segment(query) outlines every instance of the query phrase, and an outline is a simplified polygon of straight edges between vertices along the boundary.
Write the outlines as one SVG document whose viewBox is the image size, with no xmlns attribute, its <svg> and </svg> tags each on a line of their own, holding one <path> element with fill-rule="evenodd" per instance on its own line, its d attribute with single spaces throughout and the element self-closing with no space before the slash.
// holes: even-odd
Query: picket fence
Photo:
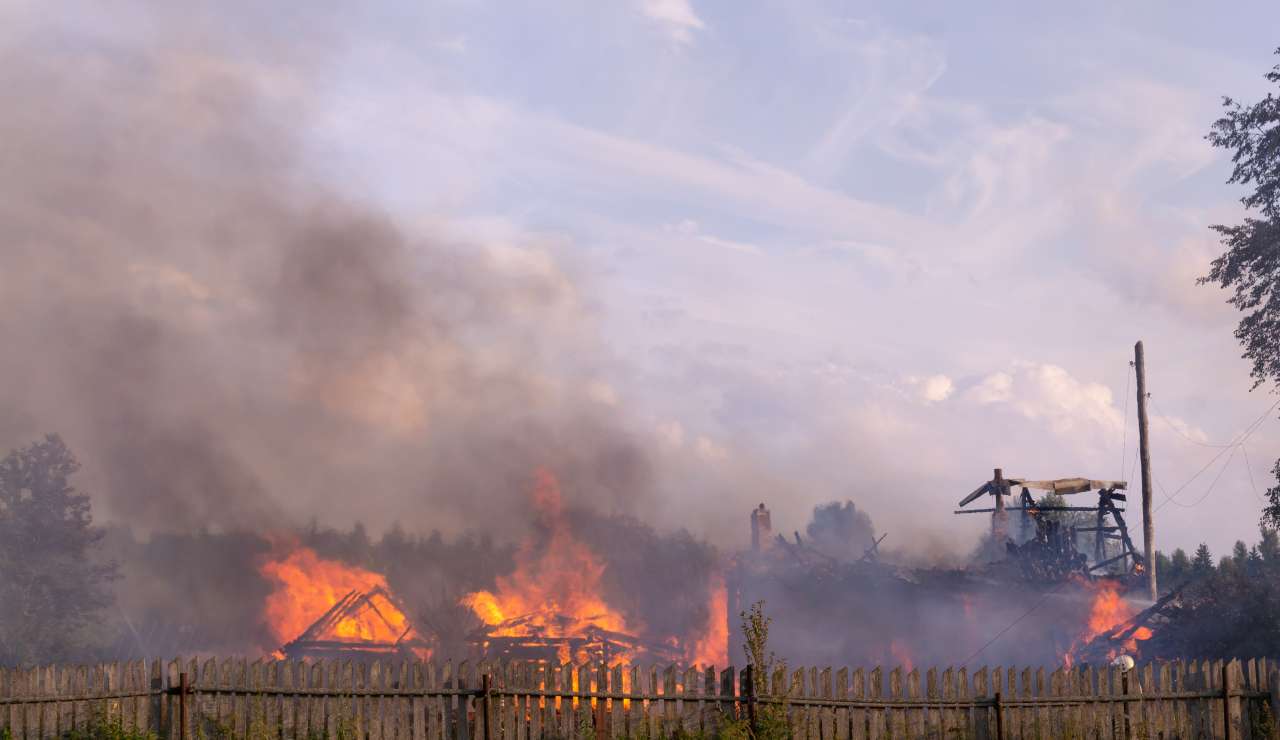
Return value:
<svg viewBox="0 0 1280 740">
<path fill-rule="evenodd" d="M 1275 738 L 1280 679 L 1275 661 L 1184 661 L 1142 665 L 1125 674 L 1115 668 L 930 670 L 775 669 L 767 676 L 752 676 L 751 671 L 557 665 L 533 662 L 443 664 L 375 661 L 259 661 L 205 659 L 0 670 L 0 738 L 110 737 L 219 738 L 369 738 L 379 740 L 527 740 L 585 738 L 746 737 L 749 725 L 760 739 L 785 736 L 817 740 L 878 740 L 882 738 L 972 738 L 976 740 L 1027 738 L 1226 738 Z"/>
</svg>

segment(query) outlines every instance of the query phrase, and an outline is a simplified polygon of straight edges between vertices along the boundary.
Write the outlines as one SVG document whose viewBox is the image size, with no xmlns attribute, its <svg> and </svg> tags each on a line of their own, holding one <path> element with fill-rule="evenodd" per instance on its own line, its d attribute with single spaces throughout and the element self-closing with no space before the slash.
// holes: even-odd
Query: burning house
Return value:
<svg viewBox="0 0 1280 740">
<path fill-rule="evenodd" d="M 725 664 L 727 643 L 724 589 L 717 575 L 709 585 L 708 619 L 679 633 L 662 633 L 609 599 L 605 580 L 606 560 L 576 536 L 564 506 L 555 477 L 541 470 L 533 493 L 534 529 L 517 550 L 513 572 L 497 578 L 493 588 L 466 593 L 457 604 L 469 614 L 474 625 L 465 636 L 465 654 L 451 654 L 446 657 L 531 659 L 564 662 Z M 415 627 L 405 608 L 379 573 L 321 558 L 306 547 L 296 547 L 264 564 L 261 571 L 278 587 L 267 602 L 266 618 L 288 657 L 430 656 L 442 649 L 440 635 Z"/>
</svg>

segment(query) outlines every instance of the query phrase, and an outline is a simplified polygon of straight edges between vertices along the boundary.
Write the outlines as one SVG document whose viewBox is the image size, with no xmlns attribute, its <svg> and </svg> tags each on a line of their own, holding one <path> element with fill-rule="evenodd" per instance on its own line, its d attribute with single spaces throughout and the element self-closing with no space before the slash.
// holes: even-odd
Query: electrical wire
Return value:
<svg viewBox="0 0 1280 740">
<path fill-rule="evenodd" d="M 1233 446 L 1233 443 L 1223 444 L 1206 443 L 1194 439 L 1190 437 L 1170 422 L 1168 416 L 1162 410 L 1153 396 L 1148 398 L 1156 408 L 1157 414 L 1161 421 L 1173 431 L 1185 440 L 1195 445 L 1208 448 L 1227 448 Z"/>
<path fill-rule="evenodd" d="M 998 632 L 977 650 L 958 665 L 966 666 L 1014 627 L 1037 610 L 1052 596 L 1072 581 L 1064 580 L 1047 592 L 1029 609 Z"/>
<path fill-rule="evenodd" d="M 1242 443 L 1240 449 L 1244 456 L 1244 461 L 1253 492 L 1256 498 L 1261 502 L 1266 503 L 1266 499 L 1259 495 L 1256 483 L 1252 471 L 1251 463 L 1248 458 L 1247 449 Z"/>
<path fill-rule="evenodd" d="M 1193 482 L 1228 451 L 1232 449 L 1232 454 L 1228 461 L 1228 465 L 1236 452 L 1257 430 L 1268 417 L 1280 404 L 1280 398 L 1232 440 L 1231 444 L 1218 446 L 1219 452 L 1171 494 L 1166 493 L 1166 502 L 1171 502 L 1187 508 L 1197 505 L 1205 500 L 1226 468 L 1225 464 L 1213 481 L 1205 495 L 1192 504 L 1185 504 L 1176 500 L 1177 495 Z M 1157 509 L 1164 506 L 1163 502 Z"/>
</svg>

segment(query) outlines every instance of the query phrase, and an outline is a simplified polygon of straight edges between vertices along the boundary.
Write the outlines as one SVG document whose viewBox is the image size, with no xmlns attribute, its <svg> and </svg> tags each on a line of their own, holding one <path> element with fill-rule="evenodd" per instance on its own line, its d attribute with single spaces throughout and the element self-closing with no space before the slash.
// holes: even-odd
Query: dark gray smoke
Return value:
<svg viewBox="0 0 1280 740">
<path fill-rule="evenodd" d="M 875 536 L 873 524 L 868 514 L 858 509 L 852 501 L 834 501 L 815 507 L 811 521 L 805 530 L 812 545 L 829 556 L 842 560 L 857 560 L 871 546 Z"/>
<path fill-rule="evenodd" d="M 49 12 L 15 6 L 0 26 L 0 84 L 6 102 L 0 115 L 0 342 L 0 448 L 17 447 L 51 429 L 60 432 L 84 462 L 84 482 L 101 516 L 144 530 L 267 529 L 303 523 L 313 516 L 344 526 L 358 519 L 380 529 L 396 520 L 416 532 L 477 522 L 517 533 L 530 472 L 539 464 L 553 468 L 567 486 L 605 509 L 632 510 L 649 491 L 652 463 L 624 420 L 584 392 L 598 357 L 579 292 L 555 255 L 526 247 L 452 243 L 434 232 L 404 227 L 376 206 L 319 179 L 308 167 L 301 135 L 325 68 L 316 49 L 329 32 L 311 20 L 277 47 L 256 44 L 258 21 L 276 23 L 270 12 L 230 4 L 219 14 L 192 3 L 189 19 L 125 2 L 107 19 L 45 21 Z M 299 73 L 298 57 L 308 58 L 314 78 Z"/>
</svg>

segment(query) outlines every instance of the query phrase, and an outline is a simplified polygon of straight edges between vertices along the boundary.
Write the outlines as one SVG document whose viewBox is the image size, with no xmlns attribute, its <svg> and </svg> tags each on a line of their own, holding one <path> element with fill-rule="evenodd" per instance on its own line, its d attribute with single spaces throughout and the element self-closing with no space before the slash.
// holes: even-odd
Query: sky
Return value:
<svg viewBox="0 0 1280 740">
<path fill-rule="evenodd" d="M 1136 339 L 1146 343 L 1159 545 L 1227 549 L 1236 538 L 1254 539 L 1259 501 L 1280 446 L 1276 417 L 1193 479 L 1220 451 L 1275 400 L 1265 388 L 1255 391 L 1232 335 L 1236 317 L 1216 288 L 1195 284 L 1218 249 L 1208 225 L 1239 218 L 1238 190 L 1226 185 L 1229 158 L 1202 140 L 1227 94 L 1246 101 L 1264 95 L 1280 12 L 1265 2 L 1223 10 L 1171 3 L 1088 3 L 1069 9 L 1022 3 L 865 4 L 840 2 L 742 3 L 653 0 L 641 2 L 394 5 L 370 16 L 371 26 L 396 29 L 346 50 L 313 142 L 333 167 L 410 217 L 435 220 L 479 239 L 552 239 L 579 256 L 590 275 L 603 332 L 625 369 L 609 379 L 610 391 L 640 410 L 671 445 L 702 449 L 706 456 L 762 455 L 786 474 L 769 501 L 783 527 L 801 528 L 807 508 L 840 490 L 867 509 L 892 539 L 960 537 L 984 524 L 951 516 L 954 502 L 998 468 L 1019 476 L 1121 478 L 1133 481 L 1136 419 L 1129 364 Z"/>
<path fill-rule="evenodd" d="M 587 375 L 580 392 L 602 406 L 621 408 L 654 446 L 682 459 L 681 476 L 748 475 L 739 492 L 697 496 L 667 479 L 647 515 L 659 525 L 691 527 L 726 545 L 746 540 L 748 509 L 762 498 L 782 530 L 802 529 L 813 506 L 834 498 L 854 500 L 898 547 L 963 553 L 986 525 L 985 517 L 951 515 L 957 501 L 1000 467 L 1010 476 L 1138 479 L 1132 356 L 1137 339 L 1146 346 L 1159 547 L 1228 549 L 1237 538 L 1251 541 L 1280 440 L 1275 411 L 1239 446 L 1223 449 L 1277 400 L 1266 387 L 1255 390 L 1232 333 L 1237 318 L 1218 289 L 1195 284 L 1219 249 L 1208 225 L 1240 218 L 1239 188 L 1226 185 L 1230 158 L 1203 141 L 1225 94 L 1247 101 L 1265 95 L 1280 10 L 1268 2 L 1234 4 L 1229 11 L 1194 3 L 900 3 L 613 0 L 606 2 L 383 2 L 361 8 L 204 10 L 208 31 L 236 41 L 266 94 L 291 99 L 299 73 L 308 77 L 303 114 L 293 123 L 306 173 L 411 225 L 460 244 L 477 244 L 535 270 L 547 265 L 571 281 L 596 338 Z M 68 21 L 90 36 L 148 27 L 148 18 L 99 15 Z"/>
</svg>

